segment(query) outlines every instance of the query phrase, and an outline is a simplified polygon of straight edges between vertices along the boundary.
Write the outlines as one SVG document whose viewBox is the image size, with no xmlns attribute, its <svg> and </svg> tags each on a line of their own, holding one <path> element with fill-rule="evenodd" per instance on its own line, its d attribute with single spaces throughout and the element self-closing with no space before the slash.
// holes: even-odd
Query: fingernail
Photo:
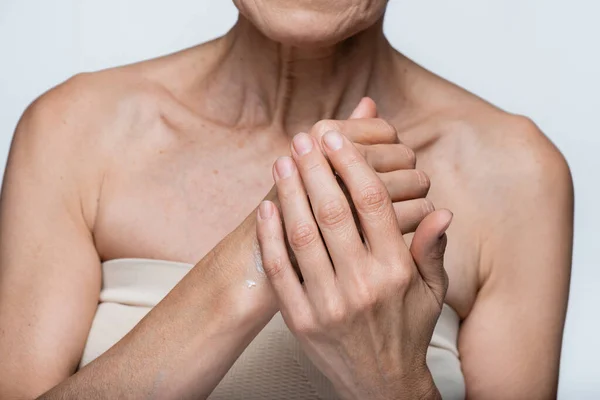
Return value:
<svg viewBox="0 0 600 400">
<path fill-rule="evenodd" d="M 343 143 L 343 139 L 340 133 L 335 131 L 329 131 L 323 135 L 323 140 L 325 144 L 331 151 L 335 151 L 340 149 L 341 148 Z"/>
<path fill-rule="evenodd" d="M 259 218 L 263 220 L 265 220 L 271 218 L 273 214 L 273 204 L 269 201 L 262 201 L 258 209 Z"/>
<path fill-rule="evenodd" d="M 294 137 L 293 141 L 293 145 L 294 149 L 298 155 L 302 156 L 308 153 L 312 150 L 313 144 L 311 137 L 305 133 L 299 133 Z"/>
<path fill-rule="evenodd" d="M 285 156 L 277 159 L 275 163 L 275 169 L 277 178 L 281 179 L 285 179 L 290 177 L 295 168 L 293 160 L 289 157 Z"/>
</svg>

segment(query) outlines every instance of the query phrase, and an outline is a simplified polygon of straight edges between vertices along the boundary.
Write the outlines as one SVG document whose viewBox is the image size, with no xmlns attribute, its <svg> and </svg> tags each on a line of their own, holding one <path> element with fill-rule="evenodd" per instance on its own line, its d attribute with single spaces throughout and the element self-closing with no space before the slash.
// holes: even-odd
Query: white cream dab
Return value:
<svg viewBox="0 0 600 400">
<path fill-rule="evenodd" d="M 252 288 L 256 286 L 258 284 L 255 281 L 251 280 L 246 280 L 246 283 L 248 288 Z"/>
<path fill-rule="evenodd" d="M 262 257 L 260 249 L 260 247 L 257 240 L 255 240 L 253 244 L 253 252 L 254 260 L 256 268 L 259 273 L 264 274 L 264 270 L 262 262 Z"/>
</svg>

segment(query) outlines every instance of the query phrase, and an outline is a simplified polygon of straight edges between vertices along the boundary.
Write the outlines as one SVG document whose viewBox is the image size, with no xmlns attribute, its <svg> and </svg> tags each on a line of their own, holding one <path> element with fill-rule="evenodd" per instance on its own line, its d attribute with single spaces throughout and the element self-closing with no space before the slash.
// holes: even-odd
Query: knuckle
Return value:
<svg viewBox="0 0 600 400">
<path fill-rule="evenodd" d="M 341 126 L 340 122 L 333 120 L 320 120 L 313 126 L 311 130 L 311 134 L 318 139 L 326 133 L 330 131 L 336 131 L 341 132 Z"/>
<path fill-rule="evenodd" d="M 273 257 L 275 258 L 270 258 L 263 261 L 263 268 L 266 274 L 272 278 L 276 278 L 280 276 L 286 268 L 286 264 L 281 257 Z"/>
<path fill-rule="evenodd" d="M 444 257 L 445 254 L 443 250 L 434 249 L 430 254 L 429 257 L 432 261 L 441 261 L 445 258 Z"/>
<path fill-rule="evenodd" d="M 282 203 L 286 203 L 291 201 L 295 198 L 299 196 L 303 195 L 302 191 L 297 187 L 290 185 L 280 185 L 278 188 L 278 193 L 277 195 Z"/>
<path fill-rule="evenodd" d="M 429 177 L 424 171 L 420 170 L 414 170 L 417 178 L 417 180 L 421 188 L 427 191 L 428 191 L 431 185 L 431 182 Z"/>
<path fill-rule="evenodd" d="M 360 155 L 369 166 L 373 166 L 374 162 L 378 155 L 373 150 L 370 146 L 365 146 L 357 144 L 356 143 L 356 147 Z"/>
<path fill-rule="evenodd" d="M 402 145 L 402 146 L 404 150 L 408 165 L 412 168 L 416 168 L 416 154 L 413 149 L 405 145 Z"/>
<path fill-rule="evenodd" d="M 289 243 L 293 250 L 300 250 L 308 247 L 316 241 L 319 236 L 315 225 L 305 222 L 300 222 L 290 230 Z"/>
<path fill-rule="evenodd" d="M 323 164 L 321 164 L 320 160 L 311 160 L 311 162 L 305 163 L 307 162 L 302 163 L 302 162 L 299 163 L 299 167 L 303 172 L 304 173 L 313 174 L 317 174 L 322 170 L 323 166 Z"/>
<path fill-rule="evenodd" d="M 445 269 L 443 269 L 443 277 L 442 286 L 443 292 L 442 290 L 443 298 L 445 298 L 449 288 L 449 277 Z"/>
<path fill-rule="evenodd" d="M 317 220 L 322 224 L 328 227 L 334 227 L 338 226 L 348 219 L 350 212 L 349 207 L 345 205 L 342 199 L 334 199 L 326 202 L 317 209 Z"/>
<path fill-rule="evenodd" d="M 366 158 L 362 156 L 359 152 L 347 152 L 349 153 L 345 155 L 345 159 L 341 162 L 341 168 L 348 169 L 352 168 L 359 165 L 364 162 L 367 163 Z"/>
<path fill-rule="evenodd" d="M 342 324 L 346 320 L 348 315 L 345 307 L 340 302 L 336 301 L 331 301 L 326 304 L 324 308 L 324 312 L 320 314 L 321 323 L 325 326 L 334 326 Z"/>
<path fill-rule="evenodd" d="M 444 234 L 441 239 L 440 243 L 436 246 L 432 250 L 429 256 L 431 260 L 439 262 L 439 261 L 443 261 L 445 254 L 445 250 L 447 242 L 447 236 Z"/>
<path fill-rule="evenodd" d="M 307 315 L 301 314 L 302 315 L 297 315 L 292 319 L 290 329 L 293 332 L 302 336 L 308 336 L 316 332 L 316 327 L 314 323 L 312 318 Z"/>
<path fill-rule="evenodd" d="M 412 282 L 415 277 L 415 273 L 414 269 L 403 266 L 395 269 L 395 273 L 393 275 L 393 281 L 396 287 L 401 288 L 406 288 Z"/>
<path fill-rule="evenodd" d="M 359 212 L 368 213 L 377 213 L 384 209 L 389 201 L 389 195 L 386 189 L 381 185 L 375 184 L 371 184 L 367 185 L 360 189 L 358 198 L 355 205 Z"/>
<path fill-rule="evenodd" d="M 379 301 L 379 297 L 375 288 L 364 280 L 360 280 L 355 286 L 354 305 L 358 311 L 364 311 L 372 309 L 376 307 Z"/>
<path fill-rule="evenodd" d="M 423 214 L 423 215 L 427 215 L 435 211 L 435 207 L 431 200 L 427 198 L 423 198 L 425 199 L 421 199 L 421 210 Z"/>
<path fill-rule="evenodd" d="M 391 143 L 398 142 L 398 137 L 396 129 L 394 126 L 384 119 L 379 118 L 376 119 L 378 126 L 378 130 L 382 136 L 385 141 Z"/>
</svg>

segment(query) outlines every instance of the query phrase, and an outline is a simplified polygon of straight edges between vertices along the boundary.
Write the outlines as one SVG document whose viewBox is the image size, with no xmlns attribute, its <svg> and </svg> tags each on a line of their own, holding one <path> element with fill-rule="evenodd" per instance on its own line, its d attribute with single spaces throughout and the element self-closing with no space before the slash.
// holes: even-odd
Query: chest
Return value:
<svg viewBox="0 0 600 400">
<path fill-rule="evenodd" d="M 212 131 L 195 140 L 175 140 L 140 151 L 141 145 L 125 146 L 118 165 L 106 174 L 98 210 L 94 236 L 99 254 L 103 260 L 123 258 L 149 258 L 196 263 L 229 233 L 248 217 L 273 186 L 271 167 L 276 158 L 289 153 L 289 141 L 284 136 L 258 132 L 246 133 L 216 132 Z M 473 301 L 476 290 L 473 244 L 467 218 L 461 216 L 461 202 L 451 187 L 441 183 L 448 181 L 436 172 L 440 169 L 428 154 L 418 154 L 420 161 L 418 167 L 429 173 L 432 183 L 432 189 L 429 196 L 437 207 L 450 208 L 456 215 L 449 233 L 449 242 L 446 259 L 446 268 L 451 282 L 447 300 L 461 314 Z"/>
<path fill-rule="evenodd" d="M 273 186 L 271 167 L 277 156 L 289 153 L 286 141 L 275 138 L 271 139 L 263 137 L 256 139 L 247 135 L 211 131 L 196 140 L 176 139 L 139 152 L 140 146 L 132 145 L 125 148 L 117 166 L 106 174 L 98 211 L 94 234 L 97 248 L 102 259 L 128 258 L 153 258 L 194 263 L 198 261 L 251 213 Z"/>
</svg>

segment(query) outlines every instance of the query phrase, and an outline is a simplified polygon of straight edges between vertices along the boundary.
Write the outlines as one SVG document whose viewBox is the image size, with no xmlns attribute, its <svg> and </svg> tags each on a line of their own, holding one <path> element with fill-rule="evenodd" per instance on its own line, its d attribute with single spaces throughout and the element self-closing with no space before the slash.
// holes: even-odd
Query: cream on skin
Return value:
<svg viewBox="0 0 600 400">
<path fill-rule="evenodd" d="M 255 240 L 253 244 L 253 256 L 256 269 L 259 273 L 264 274 L 264 270 L 262 262 L 262 257 L 259 245 L 257 240 Z"/>
</svg>

